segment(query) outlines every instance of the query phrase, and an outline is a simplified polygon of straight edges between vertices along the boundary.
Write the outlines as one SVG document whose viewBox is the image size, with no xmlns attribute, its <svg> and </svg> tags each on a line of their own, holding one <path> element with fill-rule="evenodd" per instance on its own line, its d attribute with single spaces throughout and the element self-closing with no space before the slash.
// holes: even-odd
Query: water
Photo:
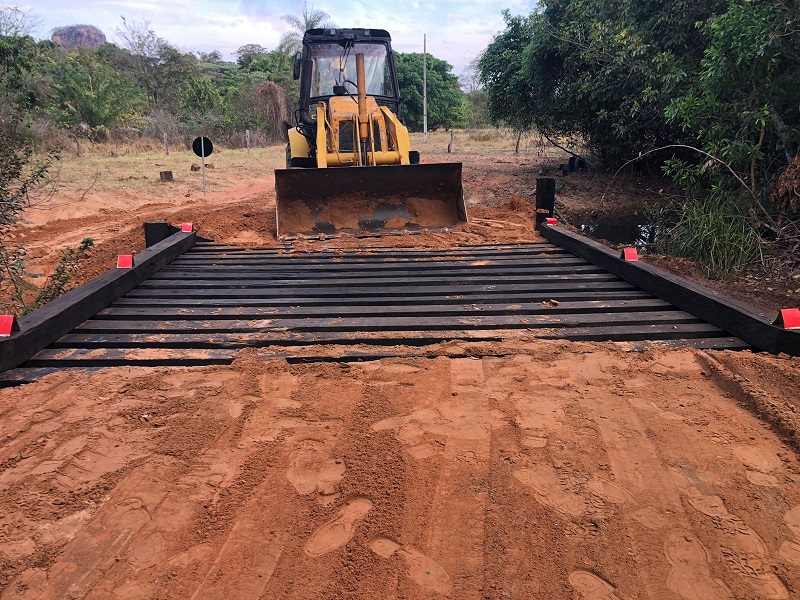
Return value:
<svg viewBox="0 0 800 600">
<path fill-rule="evenodd" d="M 607 241 L 616 244 L 622 244 L 640 248 L 652 242 L 657 230 L 651 226 L 641 222 L 641 216 L 634 215 L 629 217 L 600 217 L 583 222 L 579 222 L 577 226 L 582 234 L 594 238 Z"/>
</svg>

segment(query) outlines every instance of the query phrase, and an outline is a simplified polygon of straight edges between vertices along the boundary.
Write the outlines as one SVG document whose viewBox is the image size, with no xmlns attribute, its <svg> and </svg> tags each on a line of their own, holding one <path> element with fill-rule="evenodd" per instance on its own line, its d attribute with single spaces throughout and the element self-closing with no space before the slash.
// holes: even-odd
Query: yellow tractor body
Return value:
<svg viewBox="0 0 800 600">
<path fill-rule="evenodd" d="M 325 30 L 306 31 L 303 56 L 298 54 L 295 72 L 301 79 L 301 102 L 296 127 L 288 130 L 287 168 L 275 171 L 278 235 L 286 235 L 435 228 L 449 227 L 467 220 L 461 181 L 461 163 L 419 164 L 419 154 L 411 150 L 408 131 L 398 118 L 399 97 L 389 34 L 381 30 Z"/>
</svg>

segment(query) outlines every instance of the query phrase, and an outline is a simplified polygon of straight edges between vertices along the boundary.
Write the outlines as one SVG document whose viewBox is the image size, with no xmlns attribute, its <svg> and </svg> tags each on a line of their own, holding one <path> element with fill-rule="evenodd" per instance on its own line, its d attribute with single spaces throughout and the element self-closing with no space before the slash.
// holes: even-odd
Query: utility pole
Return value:
<svg viewBox="0 0 800 600">
<path fill-rule="evenodd" d="M 427 143 L 428 139 L 427 116 L 427 61 L 426 38 L 426 34 L 424 34 L 423 43 L 423 120 L 424 142 Z"/>
</svg>

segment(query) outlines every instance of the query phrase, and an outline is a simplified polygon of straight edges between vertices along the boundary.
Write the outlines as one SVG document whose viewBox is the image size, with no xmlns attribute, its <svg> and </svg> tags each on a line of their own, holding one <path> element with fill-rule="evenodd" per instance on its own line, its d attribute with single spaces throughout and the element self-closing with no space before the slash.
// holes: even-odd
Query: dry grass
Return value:
<svg viewBox="0 0 800 600">
<path fill-rule="evenodd" d="M 505 156 L 514 155 L 517 134 L 511 130 L 487 128 L 488 129 L 454 130 L 454 155 L 485 155 L 493 153 L 499 156 Z M 410 135 L 412 148 L 419 150 L 422 155 L 447 155 L 447 147 L 450 141 L 450 132 L 439 130 L 428 133 L 428 142 L 424 143 L 424 137 L 422 133 L 414 133 Z M 536 134 L 524 134 L 520 142 L 519 155 L 540 158 L 561 158 L 566 154 L 543 140 Z"/>
<path fill-rule="evenodd" d="M 189 191 L 202 191 L 202 173 L 189 171 L 193 163 L 200 163 L 200 159 L 189 150 L 171 151 L 169 156 L 165 156 L 163 150 L 123 153 L 118 145 L 97 144 L 90 147 L 82 158 L 66 155 L 51 173 L 54 187 L 60 192 L 78 194 L 90 189 L 96 191 L 110 191 L 122 189 L 133 192 L 145 192 L 156 196 L 175 193 L 174 187 L 184 187 Z M 207 171 L 207 184 L 219 189 L 224 189 L 244 180 L 264 177 L 285 164 L 285 147 L 281 145 L 268 148 L 255 148 L 249 153 L 244 149 L 215 148 L 214 153 L 206 160 L 215 167 Z M 165 184 L 160 181 L 160 171 L 173 171 L 174 184 Z M 164 186 L 173 186 L 169 190 Z"/>
<path fill-rule="evenodd" d="M 71 196 L 79 196 L 88 190 L 103 192 L 123 189 L 134 193 L 141 192 L 156 196 L 174 195 L 176 191 L 197 192 L 202 191 L 202 177 L 200 172 L 190 172 L 190 166 L 201 161 L 190 150 L 174 149 L 166 157 L 161 146 L 155 141 L 140 140 L 130 143 L 82 144 L 83 157 L 77 158 L 74 152 L 67 152 L 51 173 L 54 189 Z M 455 130 L 454 154 L 446 154 L 451 132 L 441 131 L 428 132 L 428 143 L 423 141 L 423 133 L 411 133 L 411 146 L 425 156 L 432 156 L 436 161 L 457 160 L 459 155 L 478 156 L 482 155 L 513 156 L 517 135 L 509 130 L 497 129 Z M 278 145 L 267 148 L 253 148 L 249 154 L 245 149 L 216 148 L 208 160 L 216 168 L 207 172 L 208 186 L 220 190 L 249 179 L 259 178 L 269 175 L 275 169 L 285 167 L 285 146 Z M 520 146 L 520 156 L 558 158 L 563 156 L 562 152 L 548 144 L 541 145 L 537 136 L 525 135 Z M 173 184 L 165 184 L 160 181 L 159 171 L 173 171 Z"/>
</svg>

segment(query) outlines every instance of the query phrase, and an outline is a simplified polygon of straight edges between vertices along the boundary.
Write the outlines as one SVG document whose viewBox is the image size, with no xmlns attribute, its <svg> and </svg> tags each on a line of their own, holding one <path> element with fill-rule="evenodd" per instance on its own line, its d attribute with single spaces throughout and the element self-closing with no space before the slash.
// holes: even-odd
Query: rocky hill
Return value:
<svg viewBox="0 0 800 600">
<path fill-rule="evenodd" d="M 77 46 L 90 47 L 96 48 L 108 42 L 105 35 L 98 27 L 91 25 L 84 25 L 78 24 L 76 25 L 64 26 L 54 29 L 51 38 L 52 41 L 57 43 L 67 49 Z"/>
</svg>

